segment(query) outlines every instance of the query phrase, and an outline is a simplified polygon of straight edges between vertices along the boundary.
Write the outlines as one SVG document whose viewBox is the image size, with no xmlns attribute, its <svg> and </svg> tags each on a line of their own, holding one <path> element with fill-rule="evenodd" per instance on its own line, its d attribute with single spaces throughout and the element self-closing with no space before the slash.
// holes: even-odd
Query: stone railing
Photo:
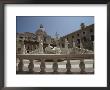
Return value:
<svg viewBox="0 0 110 90">
<path fill-rule="evenodd" d="M 76 72 L 71 72 L 71 65 L 70 60 L 80 60 L 79 66 L 80 70 L 79 74 L 85 74 L 89 73 L 85 71 L 85 65 L 84 60 L 86 59 L 90 59 L 94 60 L 94 54 L 73 54 L 75 55 L 71 54 L 70 55 L 60 54 L 43 54 L 45 55 L 37 54 L 17 54 L 16 57 L 17 58 L 19 59 L 18 68 L 17 74 L 24 74 L 28 73 L 30 74 L 35 73 L 44 74 L 48 73 L 44 70 L 46 69 L 46 64 L 44 63 L 48 61 L 46 60 L 52 60 L 53 64 L 52 66 L 53 72 L 50 73 L 53 74 L 60 74 L 60 72 L 58 72 L 58 64 L 59 60 L 58 62 L 59 59 L 62 60 L 66 61 L 66 72 L 64 73 L 71 74 Z M 34 72 L 34 60 L 39 60 L 40 64 L 41 62 L 40 67 L 40 72 Z M 23 60 L 25 59 L 29 60 L 28 70 L 30 71 L 23 71 L 23 67 L 24 65 Z M 94 68 L 94 62 L 93 64 L 93 70 Z M 93 71 L 92 73 L 94 73 Z"/>
</svg>

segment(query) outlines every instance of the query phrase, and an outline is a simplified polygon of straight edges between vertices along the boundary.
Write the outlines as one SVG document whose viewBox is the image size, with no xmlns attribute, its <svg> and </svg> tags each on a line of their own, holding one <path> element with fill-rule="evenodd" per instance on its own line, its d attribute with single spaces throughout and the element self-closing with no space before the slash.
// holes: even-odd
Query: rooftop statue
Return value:
<svg viewBox="0 0 110 90">
<path fill-rule="evenodd" d="M 42 24 L 40 24 L 40 28 L 44 28 Z"/>
</svg>

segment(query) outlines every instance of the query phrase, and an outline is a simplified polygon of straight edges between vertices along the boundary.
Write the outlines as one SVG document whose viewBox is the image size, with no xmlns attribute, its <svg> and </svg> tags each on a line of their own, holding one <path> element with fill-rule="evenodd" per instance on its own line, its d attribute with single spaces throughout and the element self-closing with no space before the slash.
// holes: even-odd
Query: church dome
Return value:
<svg viewBox="0 0 110 90">
<path fill-rule="evenodd" d="M 35 31 L 36 35 L 40 35 L 47 36 L 47 32 L 46 34 L 45 29 L 41 23 L 39 30 L 38 28 L 36 32 Z"/>
<path fill-rule="evenodd" d="M 37 41 L 41 40 L 46 41 L 47 36 L 48 36 L 46 32 L 45 33 L 45 29 L 42 24 L 41 24 L 39 28 L 40 29 L 37 29 L 36 33 L 35 31 Z M 39 38 L 40 38 L 40 39 L 39 40 Z"/>
</svg>

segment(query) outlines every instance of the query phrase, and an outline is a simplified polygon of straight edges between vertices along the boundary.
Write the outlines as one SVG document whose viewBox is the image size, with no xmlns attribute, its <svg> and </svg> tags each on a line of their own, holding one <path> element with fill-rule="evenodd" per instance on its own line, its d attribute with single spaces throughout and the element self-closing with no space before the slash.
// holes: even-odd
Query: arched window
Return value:
<svg viewBox="0 0 110 90">
<path fill-rule="evenodd" d="M 77 39 L 77 44 L 80 44 L 80 39 Z"/>
<path fill-rule="evenodd" d="M 85 35 L 85 32 L 82 33 Z"/>
<path fill-rule="evenodd" d="M 86 37 L 83 37 L 84 42 L 88 41 L 87 40 Z"/>
</svg>

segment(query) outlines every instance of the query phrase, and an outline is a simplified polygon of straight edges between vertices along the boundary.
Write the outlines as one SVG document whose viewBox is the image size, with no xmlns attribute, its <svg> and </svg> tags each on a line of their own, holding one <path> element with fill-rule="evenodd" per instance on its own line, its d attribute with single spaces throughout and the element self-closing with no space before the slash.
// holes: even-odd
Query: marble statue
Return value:
<svg viewBox="0 0 110 90">
<path fill-rule="evenodd" d="M 23 47 L 23 54 L 26 54 L 26 49 L 24 44 Z"/>
<path fill-rule="evenodd" d="M 80 48 L 83 48 L 83 45 L 81 41 L 80 44 Z"/>
<path fill-rule="evenodd" d="M 65 41 L 65 48 L 68 48 L 68 44 L 69 44 L 66 38 Z"/>
<path fill-rule="evenodd" d="M 44 41 L 40 40 L 39 45 L 39 53 L 41 54 L 45 53 L 43 51 L 43 42 Z"/>
<path fill-rule="evenodd" d="M 65 39 L 65 50 L 66 54 L 69 54 L 68 44 L 69 44 L 67 39 Z"/>
<path fill-rule="evenodd" d="M 54 48 L 49 44 L 48 45 L 45 49 L 45 52 L 49 54 L 49 53 L 53 53 L 52 49 Z"/>
<path fill-rule="evenodd" d="M 61 49 L 57 47 L 55 47 L 53 48 L 49 43 L 48 47 L 45 48 L 45 52 L 49 54 L 60 54 L 61 53 Z"/>
<path fill-rule="evenodd" d="M 73 39 L 73 48 L 75 48 L 76 47 L 75 42 Z"/>
<path fill-rule="evenodd" d="M 55 47 L 51 50 L 53 50 L 55 54 L 61 54 L 61 49 L 59 47 Z"/>
</svg>

